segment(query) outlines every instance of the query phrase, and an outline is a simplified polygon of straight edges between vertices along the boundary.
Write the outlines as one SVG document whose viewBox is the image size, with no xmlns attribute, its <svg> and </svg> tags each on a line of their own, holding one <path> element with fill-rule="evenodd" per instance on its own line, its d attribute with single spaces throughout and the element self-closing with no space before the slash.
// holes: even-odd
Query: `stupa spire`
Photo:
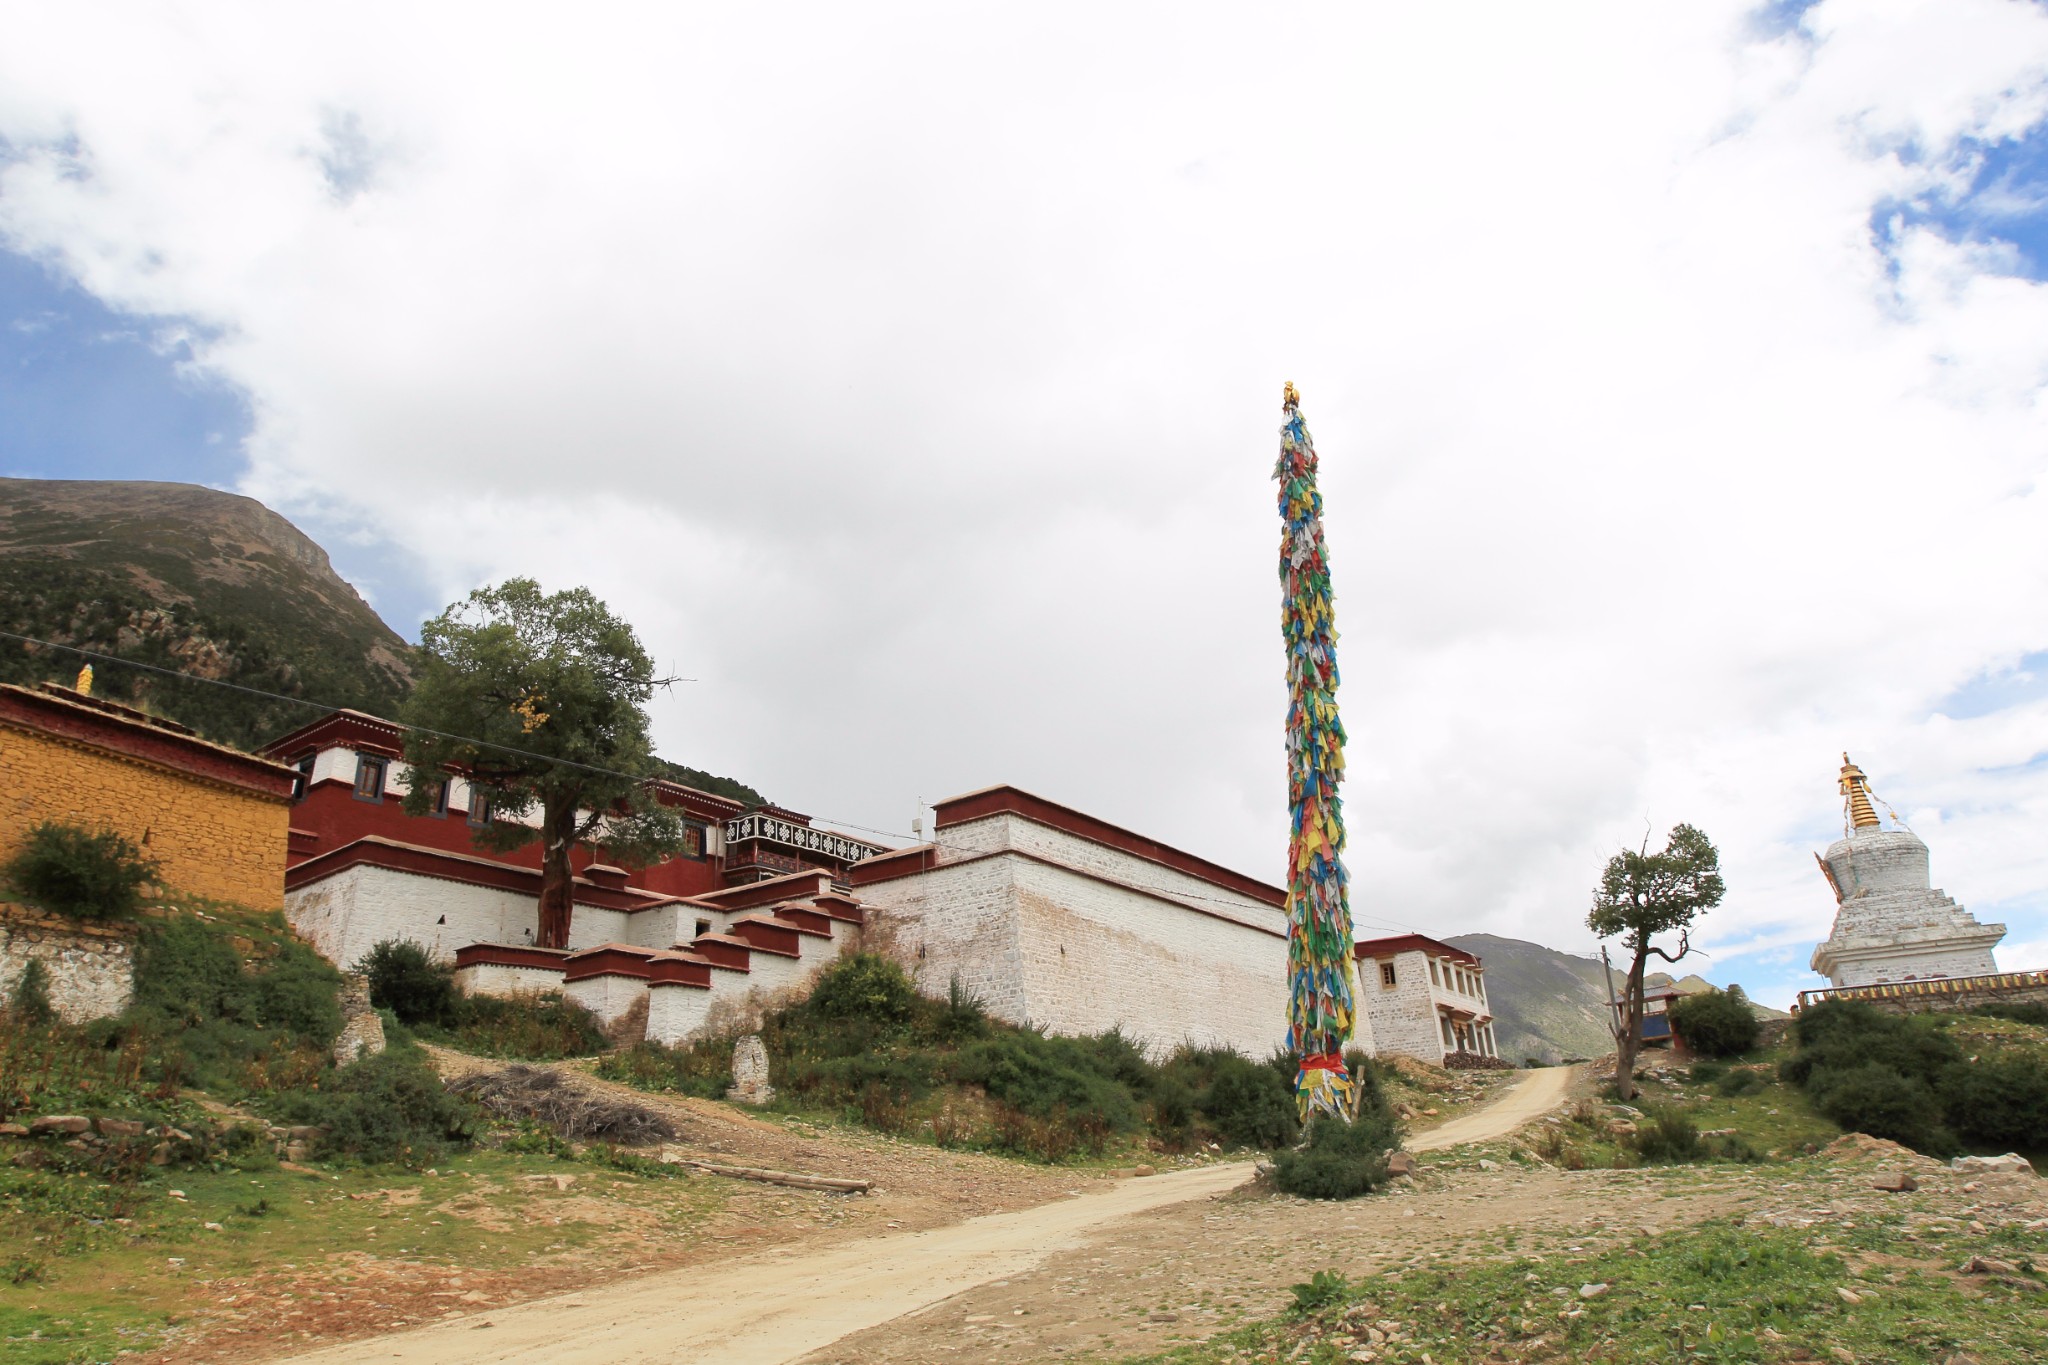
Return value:
<svg viewBox="0 0 2048 1365">
<path fill-rule="evenodd" d="M 1844 751 L 1839 788 L 1846 801 L 1846 809 L 1850 824 L 1854 829 L 1879 828 L 1880 821 L 1872 802 L 1867 778 L 1860 768 L 1851 761 Z"/>
</svg>

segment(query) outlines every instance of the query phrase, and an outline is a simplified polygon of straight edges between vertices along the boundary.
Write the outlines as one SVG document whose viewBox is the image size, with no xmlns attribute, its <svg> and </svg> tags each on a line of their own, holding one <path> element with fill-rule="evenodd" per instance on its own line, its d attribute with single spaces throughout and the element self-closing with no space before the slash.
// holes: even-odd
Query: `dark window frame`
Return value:
<svg viewBox="0 0 2048 1365">
<path fill-rule="evenodd" d="M 389 759 L 382 756 L 358 752 L 357 757 L 357 767 L 353 789 L 355 799 L 374 804 L 383 804 L 389 773 Z M 375 773 L 374 783 L 366 782 L 366 775 L 371 772 Z"/>
<path fill-rule="evenodd" d="M 303 802 L 310 793 L 313 775 L 317 764 L 318 752 L 314 751 L 302 756 L 291 764 L 298 775 L 294 781 L 294 787 L 292 799 L 294 803 Z"/>
<path fill-rule="evenodd" d="M 438 786 L 429 815 L 433 818 L 444 818 L 449 814 L 452 791 L 452 778 L 444 777 L 439 780 Z"/>
<path fill-rule="evenodd" d="M 489 827 L 493 821 L 490 796 L 484 791 L 473 784 L 469 788 L 467 822 L 470 827 L 480 829 Z"/>
<path fill-rule="evenodd" d="M 1379 963 L 1381 983 L 1383 989 L 1395 988 L 1398 983 L 1396 965 L 1393 961 Z"/>
</svg>

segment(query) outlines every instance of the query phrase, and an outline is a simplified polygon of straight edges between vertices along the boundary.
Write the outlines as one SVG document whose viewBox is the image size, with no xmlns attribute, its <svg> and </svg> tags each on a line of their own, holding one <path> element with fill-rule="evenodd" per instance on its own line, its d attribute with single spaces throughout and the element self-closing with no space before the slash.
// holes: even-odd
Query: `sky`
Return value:
<svg viewBox="0 0 2048 1365">
<path fill-rule="evenodd" d="M 1836 772 L 1845 749 L 1932 849 L 1936 885 L 2008 931 L 2001 966 L 2048 965 L 2048 236 L 2048 7 L 2028 0 L 1362 5 L 357 5 L 347 25 L 275 5 L 19 6 L 0 21 L 0 473 L 199 481 L 254 495 L 300 522 L 402 632 L 472 587 L 515 574 L 596 590 L 684 683 L 653 710 L 662 751 L 842 826 L 900 833 L 936 798 L 1006 781 L 1274 881 L 1287 843 L 1275 486 L 1281 382 L 1295 381 L 1320 454 L 1341 639 L 1354 909 L 1361 931 L 1492 932 L 1589 952 L 1589 893 L 1610 854 L 1690 821 L 1716 840 L 1730 889 L 1688 966 L 1785 1004 L 1835 909 L 1811 856 L 1842 832 Z"/>
</svg>

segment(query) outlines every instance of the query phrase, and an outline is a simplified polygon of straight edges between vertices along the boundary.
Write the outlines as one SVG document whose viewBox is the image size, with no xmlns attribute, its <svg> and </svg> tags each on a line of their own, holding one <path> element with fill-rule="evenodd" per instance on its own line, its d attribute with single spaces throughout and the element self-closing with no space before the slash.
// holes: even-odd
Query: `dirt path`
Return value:
<svg viewBox="0 0 2048 1365">
<path fill-rule="evenodd" d="M 1412 1151 L 1437 1151 L 1464 1144 L 1487 1141 L 1504 1137 L 1547 1113 L 1567 1098 L 1577 1067 L 1561 1066 L 1529 1071 L 1501 1097 L 1485 1107 L 1410 1137 L 1405 1145 Z"/>
<path fill-rule="evenodd" d="M 308 1364 L 366 1360 L 468 1363 L 545 1360 L 551 1365 L 687 1360 L 699 1365 L 771 1365 L 873 1334 L 909 1340 L 920 1333 L 897 1321 L 905 1316 L 956 1305 L 963 1294 L 1001 1291 L 1052 1257 L 1079 1255 L 1088 1248 L 1091 1233 L 1161 1211 L 1183 1209 L 1172 1225 L 1203 1219 L 1200 1212 L 1250 1179 L 1251 1165 L 1239 1162 L 1078 1190 L 1054 1202 L 940 1227 L 865 1238 L 831 1247 L 781 1252 L 637 1279 L 297 1357 Z M 1425 1151 L 1506 1134 L 1563 1098 L 1570 1068 L 1532 1073 L 1487 1108 L 1420 1135 L 1409 1145 Z M 1014 1320 L 1029 1310 L 1007 1310 Z"/>
</svg>

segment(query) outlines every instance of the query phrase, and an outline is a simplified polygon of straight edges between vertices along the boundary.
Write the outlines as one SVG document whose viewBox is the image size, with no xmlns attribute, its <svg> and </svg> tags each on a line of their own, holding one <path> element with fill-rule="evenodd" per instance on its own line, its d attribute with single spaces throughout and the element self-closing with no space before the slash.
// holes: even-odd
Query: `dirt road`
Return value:
<svg viewBox="0 0 2048 1365">
<path fill-rule="evenodd" d="M 867 1238 L 826 1249 L 792 1251 L 647 1277 L 296 1357 L 307 1365 L 376 1360 L 457 1365 L 546 1360 L 550 1365 L 688 1361 L 695 1365 L 779 1365 L 984 1286 L 1000 1287 L 1060 1253 L 1077 1253 L 1103 1225 L 1230 1192 L 1251 1177 L 1250 1163 L 1234 1163 L 1121 1182 L 1039 1206 L 970 1220 L 950 1226 Z M 1409 1145 L 1425 1151 L 1503 1135 L 1557 1103 L 1566 1091 L 1569 1067 L 1531 1073 L 1491 1106 L 1416 1137 Z"/>
</svg>

